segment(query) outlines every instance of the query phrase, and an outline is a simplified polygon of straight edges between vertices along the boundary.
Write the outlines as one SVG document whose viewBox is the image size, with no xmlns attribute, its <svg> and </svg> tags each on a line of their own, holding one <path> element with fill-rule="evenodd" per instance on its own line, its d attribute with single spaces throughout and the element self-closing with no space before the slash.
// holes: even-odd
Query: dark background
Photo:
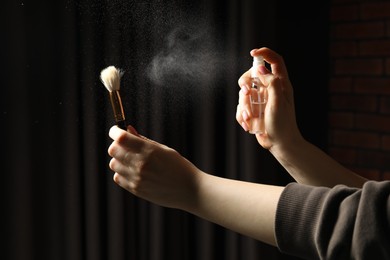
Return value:
<svg viewBox="0 0 390 260">
<path fill-rule="evenodd" d="M 5 0 L 1 9 L 1 39 L 2 87 L 0 112 L 2 137 L 1 190 L 2 211 L 1 218 L 1 259 L 130 259 L 134 260 L 151 259 L 296 259 L 279 253 L 277 249 L 230 231 L 181 211 L 163 208 L 138 199 L 114 184 L 108 165 L 107 149 L 109 145 L 108 130 L 114 123 L 107 91 L 99 80 L 100 71 L 111 64 L 124 69 L 121 91 L 128 123 L 132 124 L 143 135 L 174 148 L 204 171 L 224 177 L 257 182 L 284 185 L 292 180 L 269 153 L 260 147 L 253 136 L 244 132 L 234 119 L 239 89 L 236 81 L 251 65 L 250 49 L 266 46 L 272 48 L 284 57 L 294 88 L 298 124 L 305 138 L 326 150 L 327 124 L 328 47 L 329 1 L 262 1 L 258 0 L 150 1 L 15 1 Z M 153 72 L 151 64 L 156 64 L 158 69 Z M 167 66 L 171 56 L 173 62 Z"/>
</svg>

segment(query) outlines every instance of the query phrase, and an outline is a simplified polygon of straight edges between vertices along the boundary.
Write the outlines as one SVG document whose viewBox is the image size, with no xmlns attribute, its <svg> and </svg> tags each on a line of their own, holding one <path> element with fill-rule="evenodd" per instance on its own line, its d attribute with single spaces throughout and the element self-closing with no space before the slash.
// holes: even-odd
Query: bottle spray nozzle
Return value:
<svg viewBox="0 0 390 260">
<path fill-rule="evenodd" d="M 264 60 L 263 56 L 254 56 L 253 59 L 253 64 L 258 66 L 259 65 L 264 65 Z"/>
<path fill-rule="evenodd" d="M 251 73 L 253 78 L 256 78 L 257 76 L 257 67 L 261 65 L 265 65 L 263 56 L 254 56 L 253 59 L 252 71 Z"/>
</svg>

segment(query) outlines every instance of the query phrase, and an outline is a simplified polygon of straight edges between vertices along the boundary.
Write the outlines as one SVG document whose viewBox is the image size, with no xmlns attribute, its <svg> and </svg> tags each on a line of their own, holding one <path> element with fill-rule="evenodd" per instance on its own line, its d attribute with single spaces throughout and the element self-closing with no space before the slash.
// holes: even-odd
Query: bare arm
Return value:
<svg viewBox="0 0 390 260">
<path fill-rule="evenodd" d="M 332 187 L 338 184 L 343 184 L 352 187 L 362 187 L 367 180 L 343 166 L 320 149 L 305 140 L 302 139 L 288 145 L 275 146 L 270 149 L 270 151 L 279 162 L 297 182 L 310 185 Z"/>
<path fill-rule="evenodd" d="M 344 184 L 352 186 L 361 187 L 366 180 L 344 167 L 318 148 L 308 142 L 302 137 L 300 132 L 296 123 L 293 90 L 284 62 L 282 57 L 268 48 L 255 49 L 251 51 L 251 55 L 262 55 L 267 62 L 271 65 L 271 72 L 265 66 L 260 66 L 258 70 L 264 85 L 268 86 L 268 100 L 265 111 L 265 126 L 266 134 L 256 134 L 257 140 L 262 147 L 269 150 L 294 179 L 300 183 L 319 186 L 327 186 L 331 187 L 337 184 Z M 237 107 L 236 119 L 246 132 L 250 126 L 251 116 L 248 88 L 251 84 L 250 71 L 246 71 L 240 78 L 238 82 L 241 89 L 239 93 L 239 103 Z"/>
<path fill-rule="evenodd" d="M 204 173 L 174 150 L 170 148 L 150 140 L 137 134 L 134 129 L 130 127 L 127 132 L 122 130 L 115 126 L 110 129 L 110 136 L 114 140 L 107 152 L 113 157 L 110 163 L 110 168 L 115 171 L 114 180 L 118 185 L 135 195 L 158 205 L 180 209 L 244 235 L 251 237 L 275 246 L 274 223 L 277 204 L 284 187 L 265 185 L 227 179 Z"/>
<path fill-rule="evenodd" d="M 229 229 L 258 240 L 276 246 L 274 231 L 275 218 L 277 205 L 280 195 L 284 187 L 259 184 L 222 178 L 210 175 L 203 175 L 198 196 L 199 200 L 194 209 L 189 209 L 188 211 L 200 217 L 223 226 Z"/>
</svg>

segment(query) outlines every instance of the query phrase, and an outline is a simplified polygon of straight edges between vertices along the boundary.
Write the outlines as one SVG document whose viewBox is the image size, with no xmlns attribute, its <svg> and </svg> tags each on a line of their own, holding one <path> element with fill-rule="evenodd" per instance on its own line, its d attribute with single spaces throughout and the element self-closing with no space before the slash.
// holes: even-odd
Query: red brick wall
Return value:
<svg viewBox="0 0 390 260">
<path fill-rule="evenodd" d="M 377 180 L 390 179 L 390 1 L 382 1 L 332 0 L 330 19 L 331 24 L 330 31 L 330 70 L 329 101 L 329 152 L 331 156 L 349 168 L 366 177 Z"/>
</svg>

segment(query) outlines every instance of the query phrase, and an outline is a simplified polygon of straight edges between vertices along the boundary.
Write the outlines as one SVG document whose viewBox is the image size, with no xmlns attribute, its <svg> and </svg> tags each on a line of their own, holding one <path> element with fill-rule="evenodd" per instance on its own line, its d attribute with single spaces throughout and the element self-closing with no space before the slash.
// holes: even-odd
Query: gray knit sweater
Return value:
<svg viewBox="0 0 390 260">
<path fill-rule="evenodd" d="M 390 181 L 367 181 L 362 189 L 352 188 L 340 185 L 333 188 L 315 187 L 294 183 L 288 184 L 282 194 L 278 204 L 275 223 L 275 233 L 278 247 L 281 252 L 307 259 L 367 259 L 371 260 L 390 259 Z"/>
</svg>

